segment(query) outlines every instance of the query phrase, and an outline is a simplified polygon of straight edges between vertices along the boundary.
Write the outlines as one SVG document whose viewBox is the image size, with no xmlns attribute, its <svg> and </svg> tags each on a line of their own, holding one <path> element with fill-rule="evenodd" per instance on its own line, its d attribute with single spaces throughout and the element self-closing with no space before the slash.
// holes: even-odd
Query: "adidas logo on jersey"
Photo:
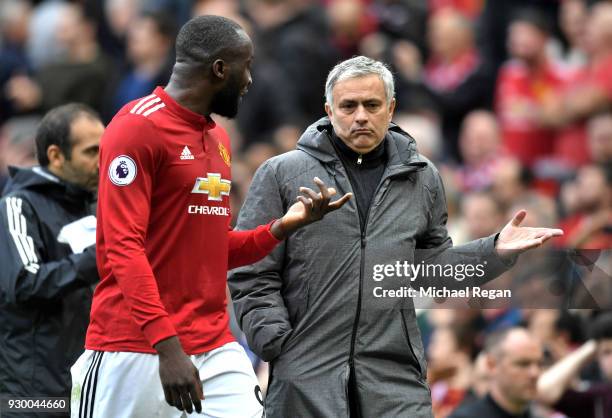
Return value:
<svg viewBox="0 0 612 418">
<path fill-rule="evenodd" d="M 185 146 L 180 156 L 180 159 L 183 160 L 193 160 L 194 158 L 194 157 L 191 152 L 187 146 Z"/>
</svg>

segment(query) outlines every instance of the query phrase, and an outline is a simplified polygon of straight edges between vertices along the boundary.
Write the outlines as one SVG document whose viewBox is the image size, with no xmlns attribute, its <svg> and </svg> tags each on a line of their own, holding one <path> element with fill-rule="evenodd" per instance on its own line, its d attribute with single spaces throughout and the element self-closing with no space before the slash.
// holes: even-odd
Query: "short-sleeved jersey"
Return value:
<svg viewBox="0 0 612 418">
<path fill-rule="evenodd" d="M 228 268 L 251 263 L 265 256 L 278 242 L 270 232 L 270 223 L 251 231 L 231 231 L 229 194 L 231 189 L 230 142 L 226 132 L 211 119 L 194 113 L 178 104 L 159 86 L 153 94 L 127 104 L 111 121 L 101 141 L 97 242 L 97 259 L 101 281 L 95 292 L 86 344 L 87 349 L 110 351 L 155 352 L 152 347 L 162 340 L 177 334 L 186 353 L 195 354 L 209 351 L 234 339 L 229 330 L 226 308 L 226 276 Z"/>
</svg>

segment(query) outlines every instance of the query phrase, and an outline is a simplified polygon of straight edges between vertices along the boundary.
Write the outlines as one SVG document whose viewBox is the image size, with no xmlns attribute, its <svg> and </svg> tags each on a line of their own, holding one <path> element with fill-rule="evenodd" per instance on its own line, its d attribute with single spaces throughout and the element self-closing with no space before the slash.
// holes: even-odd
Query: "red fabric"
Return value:
<svg viewBox="0 0 612 418">
<path fill-rule="evenodd" d="M 523 164 L 530 166 L 540 158 L 552 155 L 554 148 L 556 131 L 541 127 L 537 120 L 539 109 L 547 98 L 560 89 L 564 82 L 566 76 L 559 68 L 553 65 L 547 65 L 535 73 L 522 63 L 517 61 L 510 61 L 501 68 L 499 73 L 496 90 L 495 104 L 496 112 L 499 117 L 503 136 L 504 146 L 509 153 L 517 157 Z"/>
<path fill-rule="evenodd" d="M 556 157 L 573 167 L 578 167 L 589 162 L 590 158 L 586 129 L 584 121 L 581 121 L 571 124 L 560 131 L 554 151 Z M 572 77 L 567 80 L 564 88 L 566 96 L 571 98 L 574 91 L 584 88 L 594 87 L 603 91 L 609 100 L 612 101 L 612 54 L 609 55 L 574 73 Z"/>
<path fill-rule="evenodd" d="M 484 0 L 428 0 L 431 14 L 434 14 L 445 8 L 451 8 L 459 11 L 467 17 L 475 20 L 481 13 L 484 6 Z"/>
<path fill-rule="evenodd" d="M 222 179 L 226 187 L 231 178 L 229 160 L 230 141 L 225 131 L 213 122 L 178 105 L 160 87 L 153 93 L 160 99 L 140 114 L 134 112 L 157 98 L 151 95 L 139 108 L 140 99 L 129 103 L 114 117 L 101 140 L 97 238 L 97 259 L 101 281 L 95 290 L 86 344 L 87 349 L 109 351 L 154 352 L 153 344 L 177 334 L 186 353 L 193 354 L 206 352 L 233 340 L 228 325 L 225 288 L 228 266 L 236 267 L 263 258 L 278 242 L 270 232 L 270 225 L 261 226 L 253 231 L 236 232 L 230 231 L 229 190 L 224 194 L 207 187 Z M 136 176 L 130 184 L 117 185 L 109 178 L 116 168 L 117 156 L 127 156 L 136 163 Z M 204 183 L 209 194 L 201 192 Z"/>
<path fill-rule="evenodd" d="M 480 58 L 475 50 L 471 50 L 459 56 L 452 62 L 444 62 L 436 57 L 432 57 L 427 64 L 425 68 L 425 79 L 428 85 L 437 91 L 448 92 L 457 88 L 469 75 L 473 73 L 480 64 Z"/>
<path fill-rule="evenodd" d="M 586 216 L 582 214 L 577 214 L 562 221 L 558 227 L 564 231 L 564 235 L 555 239 L 555 245 L 560 248 L 567 248 L 569 244 L 584 227 L 587 220 Z M 600 230 L 590 235 L 588 239 L 579 246 L 580 249 L 608 249 L 612 248 L 612 235 L 606 230 Z"/>
</svg>

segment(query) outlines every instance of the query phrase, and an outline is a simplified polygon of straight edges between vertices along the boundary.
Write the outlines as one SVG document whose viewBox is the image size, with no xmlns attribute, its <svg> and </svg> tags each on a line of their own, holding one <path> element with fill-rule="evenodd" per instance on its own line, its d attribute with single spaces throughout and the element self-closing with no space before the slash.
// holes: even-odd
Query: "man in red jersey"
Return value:
<svg viewBox="0 0 612 418">
<path fill-rule="evenodd" d="M 97 246 L 97 260 L 101 281 L 95 292 L 86 343 L 86 351 L 73 367 L 72 417 L 163 417 L 203 411 L 206 416 L 256 417 L 262 414 L 261 394 L 248 359 L 229 331 L 225 292 L 227 269 L 255 262 L 269 253 L 280 240 L 299 227 L 320 219 L 328 212 L 340 208 L 350 197 L 350 193 L 330 204 L 330 197 L 334 192 L 315 177 L 320 193 L 304 188 L 309 197 L 301 196 L 282 218 L 249 231 L 231 231 L 229 197 L 231 185 L 230 142 L 226 132 L 209 117 L 213 113 L 234 118 L 241 98 L 251 83 L 250 66 L 253 56 L 253 47 L 250 39 L 239 25 L 228 19 L 215 16 L 199 16 L 185 24 L 177 37 L 175 66 L 168 85 L 141 99 L 128 103 L 111 121 L 101 142 Z"/>
</svg>

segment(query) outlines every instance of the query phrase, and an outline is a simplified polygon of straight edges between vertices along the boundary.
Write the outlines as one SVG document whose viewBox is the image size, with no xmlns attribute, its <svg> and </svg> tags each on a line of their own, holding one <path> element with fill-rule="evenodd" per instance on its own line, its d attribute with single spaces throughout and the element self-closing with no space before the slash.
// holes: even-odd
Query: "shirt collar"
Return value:
<svg viewBox="0 0 612 418">
<path fill-rule="evenodd" d="M 206 117 L 196 113 L 182 106 L 178 103 L 169 95 L 166 92 L 160 85 L 154 90 L 154 94 L 161 98 L 167 109 L 168 109 L 178 117 L 201 130 L 210 130 L 216 127 L 216 124 L 210 116 Z"/>
</svg>

